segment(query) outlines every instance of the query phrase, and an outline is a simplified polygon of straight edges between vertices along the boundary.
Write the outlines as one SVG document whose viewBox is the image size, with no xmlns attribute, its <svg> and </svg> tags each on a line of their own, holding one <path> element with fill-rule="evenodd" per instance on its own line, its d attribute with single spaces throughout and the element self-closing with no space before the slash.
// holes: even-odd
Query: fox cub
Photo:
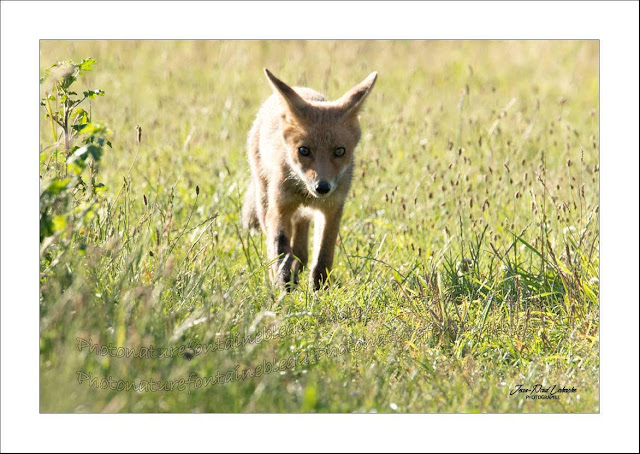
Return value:
<svg viewBox="0 0 640 454">
<path fill-rule="evenodd" d="M 336 242 L 344 204 L 352 181 L 355 148 L 361 136 L 358 113 L 374 85 L 378 74 L 374 72 L 336 101 L 328 101 L 323 95 L 309 88 L 290 87 L 265 68 L 266 75 L 274 89 L 274 94 L 261 106 L 248 137 L 248 157 L 251 169 L 251 183 L 246 193 L 243 209 L 243 223 L 245 227 L 261 228 L 266 235 L 268 258 L 272 263 L 270 274 L 272 281 L 288 289 L 298 282 L 298 273 L 308 264 L 308 241 L 310 221 L 314 219 L 314 250 L 311 277 L 315 290 L 323 286 L 332 267 Z"/>
</svg>

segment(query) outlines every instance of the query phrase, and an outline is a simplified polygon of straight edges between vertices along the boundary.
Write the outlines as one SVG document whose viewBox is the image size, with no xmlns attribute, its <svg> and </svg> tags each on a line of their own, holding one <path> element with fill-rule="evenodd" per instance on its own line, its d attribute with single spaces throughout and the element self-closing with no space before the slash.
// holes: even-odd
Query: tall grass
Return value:
<svg viewBox="0 0 640 454">
<path fill-rule="evenodd" d="M 113 149 L 104 152 L 98 174 L 106 189 L 96 195 L 95 216 L 80 223 L 71 222 L 42 248 L 40 302 L 40 403 L 43 412 L 394 412 L 595 412 L 599 407 L 598 47 L 596 42 L 409 42 L 210 42 L 42 41 L 42 69 L 56 61 L 92 56 L 98 64 L 82 83 L 104 89 L 106 95 L 91 103 L 92 114 L 113 129 Z M 357 170 L 340 233 L 331 289 L 313 293 L 304 275 L 298 290 L 286 295 L 268 284 L 264 237 L 241 230 L 240 207 L 248 176 L 244 142 L 254 115 L 270 89 L 261 71 L 265 65 L 289 83 L 311 86 L 334 98 L 374 69 L 381 75 L 361 119 L 364 136 L 357 150 Z M 175 381 L 190 377 L 213 377 L 291 358 L 292 367 L 191 390 L 144 392 L 98 389 L 78 380 L 78 372 L 98 379 Z M 557 400 L 534 400 L 510 394 L 516 384 L 573 386 L 578 390 Z M 78 346 L 89 339 L 92 344 L 140 351 L 143 347 L 176 348 L 177 353 L 165 358 L 116 357 Z M 47 163 L 61 145 L 52 142 L 51 124 L 41 122 L 41 177 L 44 185 L 56 173 Z M 197 347 L 226 345 L 203 353 Z"/>
</svg>

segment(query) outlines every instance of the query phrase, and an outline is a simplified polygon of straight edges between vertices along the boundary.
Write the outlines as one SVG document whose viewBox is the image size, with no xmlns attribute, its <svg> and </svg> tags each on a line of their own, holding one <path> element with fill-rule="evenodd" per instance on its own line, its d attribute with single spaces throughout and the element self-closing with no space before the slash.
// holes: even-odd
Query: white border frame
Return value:
<svg viewBox="0 0 640 454">
<path fill-rule="evenodd" d="M 84 451 L 95 447 L 116 451 L 156 450 L 165 451 L 242 449 L 264 451 L 335 450 L 480 451 L 638 451 L 638 2 L 326 2 L 215 2 L 1 2 L 1 229 L 2 245 L 1 268 L 1 371 L 2 451 Z M 38 216 L 36 206 L 38 187 L 34 182 L 34 154 L 38 147 L 37 90 L 39 39 L 87 39 L 102 39 L 203 39 L 241 38 L 252 39 L 301 38 L 380 39 L 599 39 L 601 60 L 601 339 L 601 414 L 595 415 L 192 415 L 38 415 L 38 300 L 37 257 Z M 91 10 L 97 15 L 88 27 L 60 28 L 57 11 L 64 8 Z M 340 17 L 350 17 L 348 22 L 335 20 Z"/>
</svg>

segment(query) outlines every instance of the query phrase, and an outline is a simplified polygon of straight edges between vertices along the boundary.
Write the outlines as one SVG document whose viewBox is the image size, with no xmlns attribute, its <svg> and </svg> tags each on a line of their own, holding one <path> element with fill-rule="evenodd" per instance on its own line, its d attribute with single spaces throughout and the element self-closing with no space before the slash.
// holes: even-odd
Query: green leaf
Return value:
<svg viewBox="0 0 640 454">
<path fill-rule="evenodd" d="M 68 185 L 72 178 L 65 178 L 63 179 L 54 179 L 49 185 L 46 190 L 46 192 L 52 195 L 56 195 L 67 189 Z"/>
<path fill-rule="evenodd" d="M 80 131 L 83 135 L 87 135 L 94 136 L 99 135 L 104 136 L 109 135 L 112 133 L 104 124 L 100 123 L 89 123 Z"/>
<path fill-rule="evenodd" d="M 65 216 L 61 215 L 57 215 L 52 219 L 52 223 L 53 231 L 56 232 L 63 230 L 66 228 L 67 224 Z"/>
<path fill-rule="evenodd" d="M 99 146 L 90 144 L 78 148 L 72 155 L 68 158 L 67 163 L 72 163 L 78 161 L 84 162 L 90 155 L 96 162 L 100 160 L 102 153 L 102 148 Z"/>
<path fill-rule="evenodd" d="M 68 172 L 77 175 L 81 174 L 84 169 L 84 163 L 82 162 L 72 162 L 67 164 L 67 168 Z"/>
<path fill-rule="evenodd" d="M 96 140 L 98 144 L 102 147 L 106 144 L 110 146 L 111 148 L 111 146 L 110 142 L 106 140 L 106 139 L 102 137 L 98 137 Z"/>
<path fill-rule="evenodd" d="M 96 97 L 97 96 L 104 96 L 105 94 L 105 92 L 104 91 L 100 89 L 95 89 L 97 90 L 92 90 L 84 91 L 83 94 L 84 96 L 89 98 L 92 99 Z"/>
<path fill-rule="evenodd" d="M 98 184 L 94 186 L 95 193 L 98 194 L 102 194 L 106 193 L 107 189 L 107 187 L 102 183 L 98 183 Z"/>
<path fill-rule="evenodd" d="M 90 145 L 88 146 L 89 152 L 90 154 L 95 161 L 99 161 L 102 155 L 103 151 L 102 147 L 94 145 Z"/>
<path fill-rule="evenodd" d="M 304 396 L 301 408 L 303 412 L 308 412 L 315 409 L 317 404 L 317 391 L 315 385 L 309 385 L 304 392 Z"/>
<path fill-rule="evenodd" d="M 50 217 L 45 213 L 41 213 L 40 220 L 40 243 L 47 237 L 53 235 L 54 231 L 53 223 Z"/>
<path fill-rule="evenodd" d="M 65 91 L 75 82 L 77 78 L 75 74 L 73 74 L 63 77 L 60 83 L 60 87 L 61 87 L 63 91 Z"/>
<path fill-rule="evenodd" d="M 77 108 L 73 110 L 72 117 L 74 119 L 75 123 L 79 123 L 84 125 L 89 123 L 89 118 L 88 114 L 84 109 L 80 108 Z"/>
<path fill-rule="evenodd" d="M 78 64 L 78 66 L 81 71 L 90 71 L 92 70 L 94 65 L 97 63 L 93 58 L 89 57 L 84 59 Z"/>
</svg>

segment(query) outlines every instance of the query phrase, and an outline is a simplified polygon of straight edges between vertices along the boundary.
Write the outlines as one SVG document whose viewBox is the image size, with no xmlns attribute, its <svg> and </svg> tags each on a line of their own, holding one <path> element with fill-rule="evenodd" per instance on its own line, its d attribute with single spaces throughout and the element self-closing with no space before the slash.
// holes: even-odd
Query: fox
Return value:
<svg viewBox="0 0 640 454">
<path fill-rule="evenodd" d="M 251 176 L 242 207 L 242 222 L 245 228 L 262 230 L 266 238 L 267 257 L 270 264 L 269 275 L 273 283 L 290 291 L 299 281 L 299 275 L 307 265 L 310 222 L 314 222 L 314 239 L 310 281 L 316 291 L 325 288 L 333 265 L 334 253 L 345 203 L 351 186 L 354 169 L 354 151 L 361 138 L 361 129 L 358 116 L 365 100 L 372 90 L 379 74 L 375 71 L 335 101 L 330 101 L 322 94 L 310 88 L 289 86 L 265 68 L 264 72 L 274 92 L 260 107 L 248 135 L 247 146 Z"/>
</svg>

